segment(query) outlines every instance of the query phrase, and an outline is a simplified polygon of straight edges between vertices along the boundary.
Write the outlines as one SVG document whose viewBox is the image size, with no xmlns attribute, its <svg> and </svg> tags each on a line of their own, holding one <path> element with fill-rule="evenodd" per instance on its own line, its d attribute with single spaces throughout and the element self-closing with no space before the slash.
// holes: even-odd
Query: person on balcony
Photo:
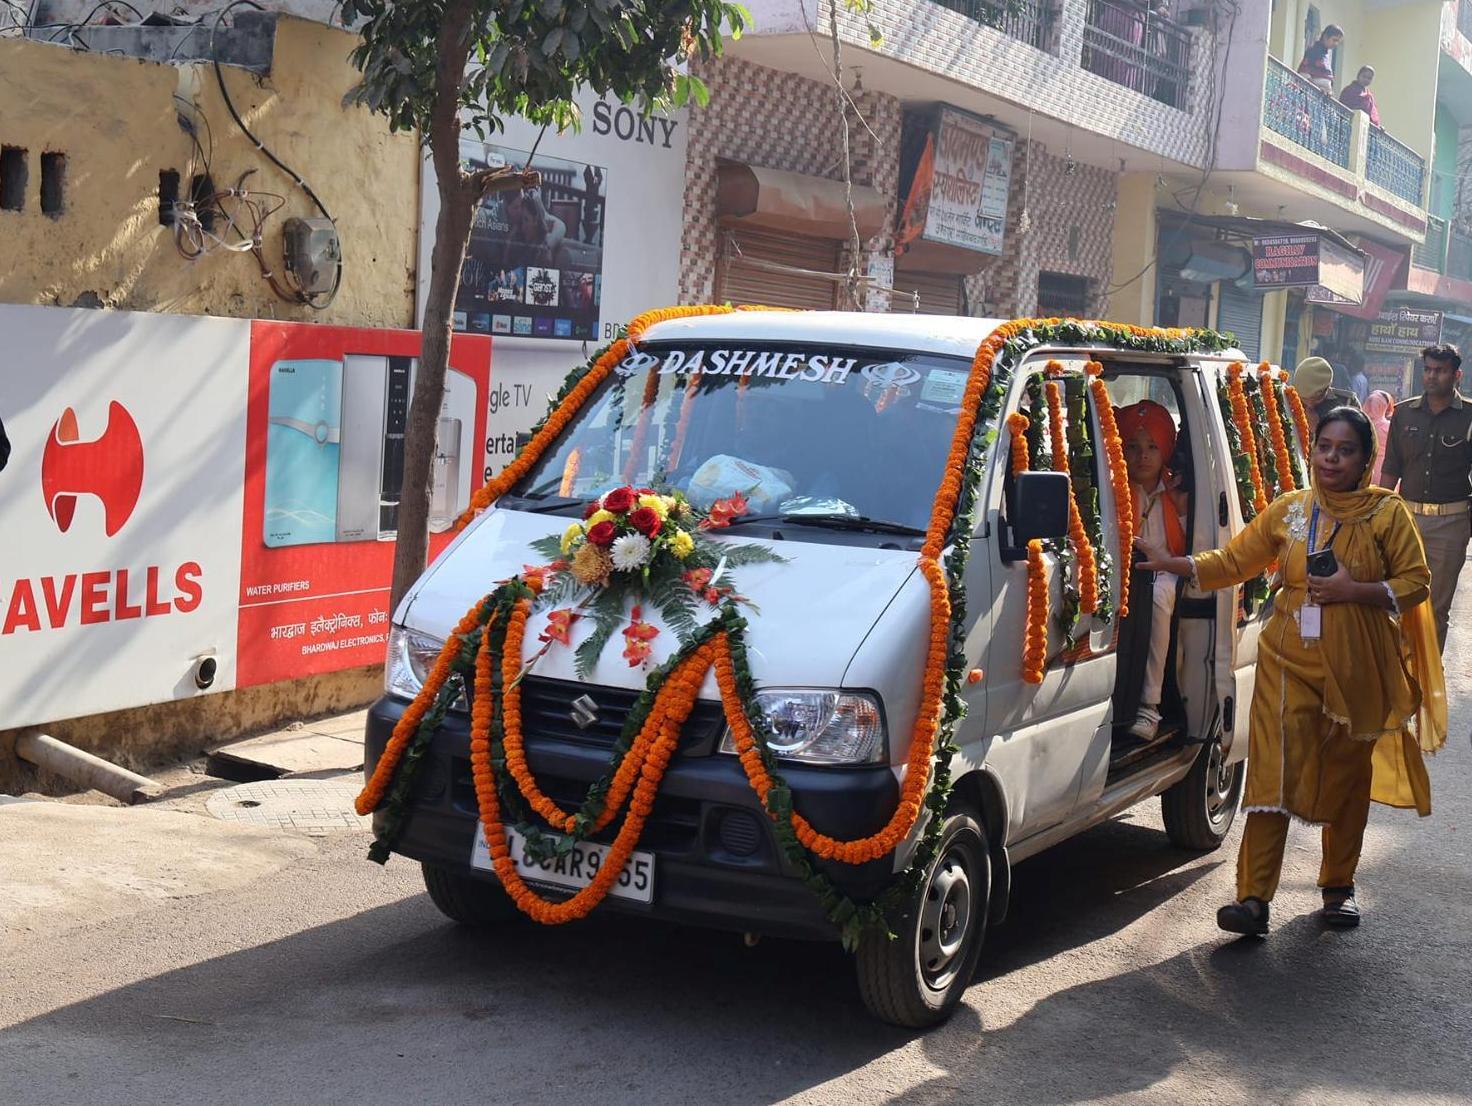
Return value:
<svg viewBox="0 0 1472 1106">
<path fill-rule="evenodd" d="M 1369 89 L 1375 74 L 1373 67 L 1367 65 L 1360 68 L 1354 81 L 1345 86 L 1339 98 L 1342 103 L 1352 109 L 1365 112 L 1374 126 L 1380 127 L 1380 119 L 1374 95 Z"/>
<path fill-rule="evenodd" d="M 1342 28 L 1333 23 L 1324 28 L 1317 41 L 1307 47 L 1296 71 L 1323 91 L 1332 95 L 1334 82 L 1333 53 L 1343 42 L 1344 34 Z"/>
</svg>

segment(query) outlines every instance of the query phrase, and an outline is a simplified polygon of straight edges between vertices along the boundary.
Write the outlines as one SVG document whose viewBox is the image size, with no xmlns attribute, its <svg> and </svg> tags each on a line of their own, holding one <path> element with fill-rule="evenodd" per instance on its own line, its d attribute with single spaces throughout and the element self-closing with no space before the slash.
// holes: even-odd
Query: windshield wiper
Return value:
<svg viewBox="0 0 1472 1106">
<path fill-rule="evenodd" d="M 814 514 L 788 513 L 783 514 L 748 515 L 733 519 L 727 528 L 750 523 L 786 523 L 790 525 L 805 525 L 842 531 L 867 532 L 917 537 L 926 534 L 925 530 L 894 522 L 837 513 L 820 513 Z"/>
<path fill-rule="evenodd" d="M 530 513 L 551 513 L 571 506 L 584 507 L 584 501 L 578 498 L 550 495 L 522 494 L 520 495 L 509 495 L 504 498 L 518 502 L 514 509 Z"/>
</svg>

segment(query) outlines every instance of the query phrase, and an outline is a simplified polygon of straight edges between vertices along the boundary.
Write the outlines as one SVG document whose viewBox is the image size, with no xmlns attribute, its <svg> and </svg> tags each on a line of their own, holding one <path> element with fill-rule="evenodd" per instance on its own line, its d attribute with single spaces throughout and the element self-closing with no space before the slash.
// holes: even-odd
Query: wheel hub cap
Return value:
<svg viewBox="0 0 1472 1106">
<path fill-rule="evenodd" d="M 921 905 L 917 950 L 920 968 L 928 984 L 937 990 L 947 987 L 959 969 L 974 906 L 971 878 L 964 864 L 955 854 L 947 853 L 936 866 Z"/>
</svg>

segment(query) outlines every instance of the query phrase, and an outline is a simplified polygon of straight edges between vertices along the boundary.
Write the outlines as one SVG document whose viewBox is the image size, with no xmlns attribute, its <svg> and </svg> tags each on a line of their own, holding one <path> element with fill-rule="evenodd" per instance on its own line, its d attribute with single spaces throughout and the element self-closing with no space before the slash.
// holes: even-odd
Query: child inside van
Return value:
<svg viewBox="0 0 1472 1106">
<path fill-rule="evenodd" d="M 1173 419 L 1166 407 L 1147 399 L 1117 410 L 1116 417 L 1134 497 L 1136 535 L 1179 556 L 1186 552 L 1185 523 L 1187 496 L 1175 486 L 1176 479 L 1166 466 L 1175 449 L 1177 430 Z M 1156 737 L 1162 717 L 1159 709 L 1176 595 L 1177 578 L 1167 573 L 1154 573 L 1148 656 L 1138 710 L 1128 732 L 1147 741 Z"/>
</svg>

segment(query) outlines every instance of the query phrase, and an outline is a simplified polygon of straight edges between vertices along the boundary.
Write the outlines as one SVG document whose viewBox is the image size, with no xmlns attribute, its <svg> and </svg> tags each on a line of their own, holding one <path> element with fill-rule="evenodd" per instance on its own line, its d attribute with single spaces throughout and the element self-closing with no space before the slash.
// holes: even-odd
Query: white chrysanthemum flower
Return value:
<svg viewBox="0 0 1472 1106">
<path fill-rule="evenodd" d="M 630 534 L 618 538 L 612 543 L 611 554 L 615 570 L 627 571 L 642 568 L 650 559 L 652 548 L 650 541 L 641 534 Z"/>
</svg>

